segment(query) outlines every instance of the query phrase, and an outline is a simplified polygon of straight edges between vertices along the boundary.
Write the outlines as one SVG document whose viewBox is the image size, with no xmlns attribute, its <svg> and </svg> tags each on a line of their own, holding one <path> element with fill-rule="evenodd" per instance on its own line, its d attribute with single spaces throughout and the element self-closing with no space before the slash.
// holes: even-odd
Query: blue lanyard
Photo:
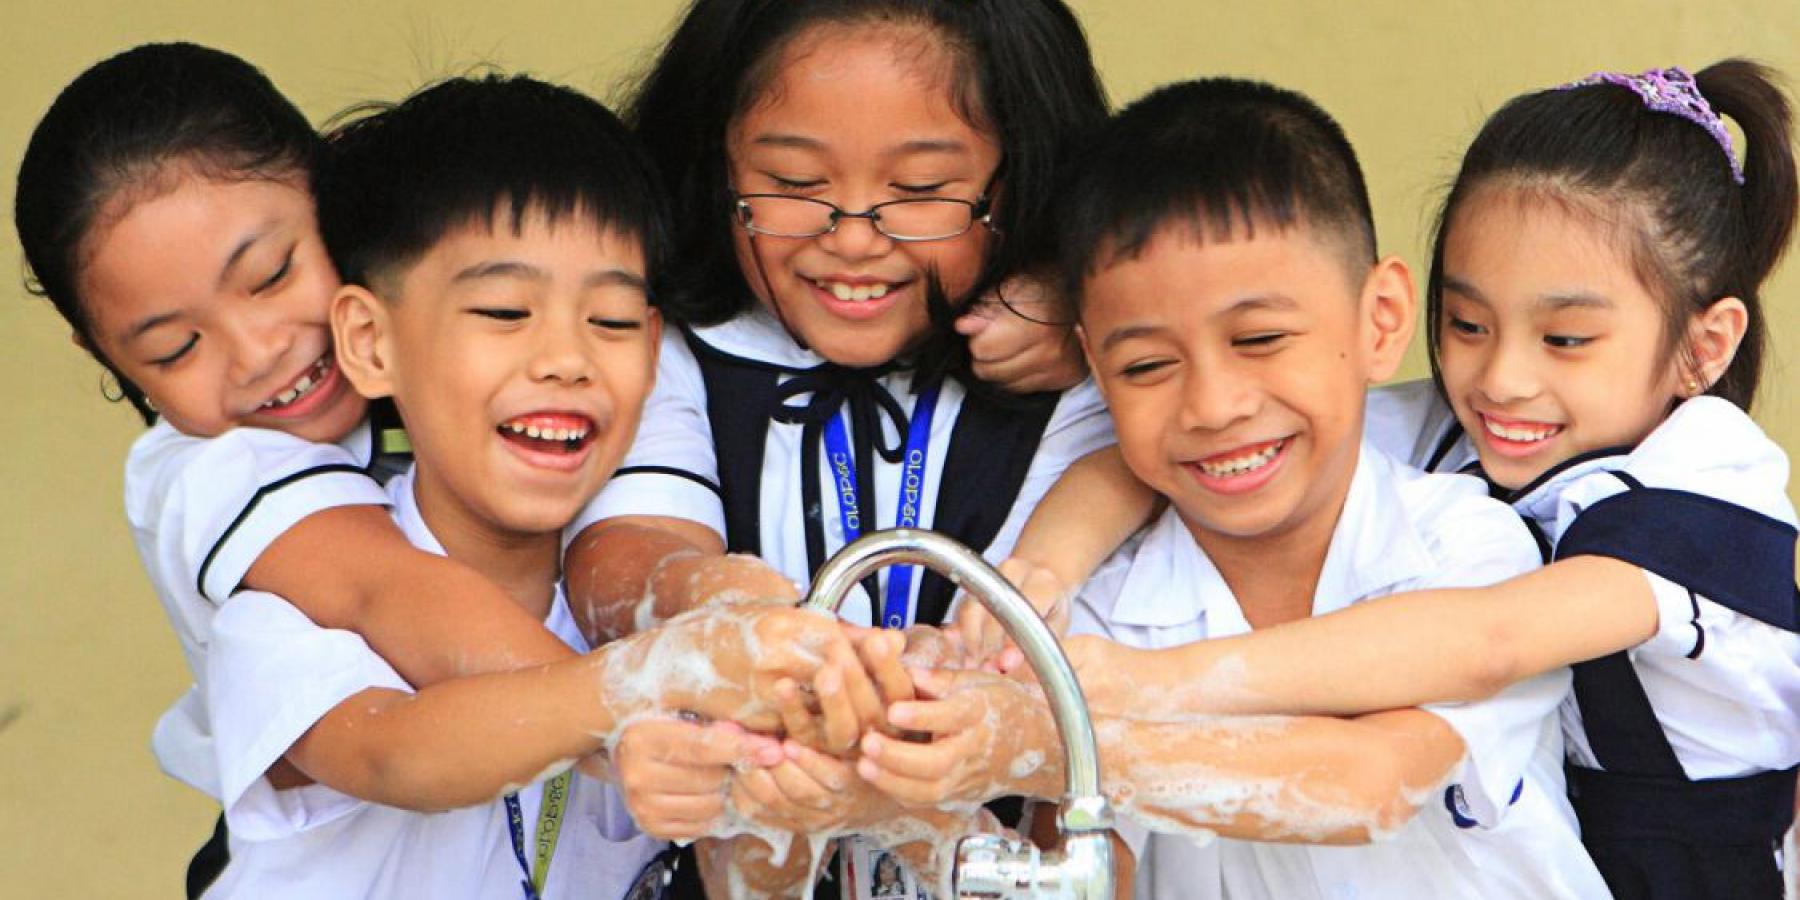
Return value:
<svg viewBox="0 0 1800 900">
<path fill-rule="evenodd" d="M 536 836 L 535 867 L 527 860 L 522 809 L 516 793 L 505 794 L 504 799 L 513 850 L 524 875 L 522 884 L 525 900 L 541 900 L 543 888 L 547 880 L 548 868 L 556 848 L 572 782 L 572 772 L 564 772 L 545 782 Z"/>
<path fill-rule="evenodd" d="M 924 482 L 927 469 L 931 425 L 940 390 L 935 387 L 919 395 L 912 413 L 903 454 L 895 527 L 914 528 L 919 524 Z M 855 460 L 850 448 L 842 413 L 826 421 L 823 433 L 834 493 L 837 499 L 846 545 L 860 537 L 864 529 L 857 489 L 858 483 Z M 897 566 L 889 574 L 880 626 L 900 629 L 907 623 L 914 566 Z"/>
</svg>

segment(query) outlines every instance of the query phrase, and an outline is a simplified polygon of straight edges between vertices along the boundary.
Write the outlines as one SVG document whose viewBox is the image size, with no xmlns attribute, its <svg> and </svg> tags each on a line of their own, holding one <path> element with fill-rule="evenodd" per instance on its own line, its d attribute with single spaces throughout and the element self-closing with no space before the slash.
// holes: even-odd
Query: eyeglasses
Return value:
<svg viewBox="0 0 1800 900">
<path fill-rule="evenodd" d="M 948 239 L 964 234 L 978 223 L 991 228 L 990 201 L 985 195 L 973 201 L 948 198 L 900 199 L 878 203 L 861 212 L 850 212 L 828 201 L 782 194 L 734 194 L 735 216 L 739 225 L 748 233 L 783 238 L 809 238 L 833 233 L 843 219 L 865 219 L 880 234 L 898 242 L 922 242 Z"/>
</svg>

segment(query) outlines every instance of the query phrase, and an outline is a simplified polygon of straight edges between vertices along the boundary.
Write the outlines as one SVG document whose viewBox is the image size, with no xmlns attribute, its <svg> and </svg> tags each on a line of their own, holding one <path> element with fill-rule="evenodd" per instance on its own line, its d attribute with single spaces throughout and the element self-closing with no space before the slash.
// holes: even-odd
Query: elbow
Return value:
<svg viewBox="0 0 1800 900">
<path fill-rule="evenodd" d="M 1327 843 L 1346 845 L 1364 845 L 1388 840 L 1411 821 L 1421 808 L 1427 792 L 1413 789 L 1409 784 L 1404 767 L 1400 760 L 1379 755 L 1372 755 L 1356 761 L 1353 775 L 1349 780 L 1349 795 L 1346 799 L 1344 825 Z"/>
</svg>

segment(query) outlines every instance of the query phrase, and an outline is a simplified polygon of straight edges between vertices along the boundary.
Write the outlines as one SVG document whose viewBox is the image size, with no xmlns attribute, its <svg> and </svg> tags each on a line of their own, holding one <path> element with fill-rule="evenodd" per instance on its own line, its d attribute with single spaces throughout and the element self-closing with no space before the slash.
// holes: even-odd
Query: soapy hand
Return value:
<svg viewBox="0 0 1800 900">
<path fill-rule="evenodd" d="M 816 838 L 823 835 L 850 833 L 898 813 L 898 808 L 891 798 L 872 787 L 856 774 L 853 764 L 816 751 L 791 740 L 783 743 L 784 760 L 770 767 L 740 770 L 731 781 L 731 796 L 734 809 L 758 825 Z"/>
<path fill-rule="evenodd" d="M 906 641 L 903 633 L 842 625 L 856 651 L 853 655 L 840 651 L 813 677 L 810 694 L 789 678 L 776 685 L 775 696 L 786 737 L 806 747 L 840 757 L 851 754 L 862 734 L 870 730 L 894 733 L 885 716 L 888 705 L 915 697 L 911 681 L 901 660 Z"/>
<path fill-rule="evenodd" d="M 688 712 L 709 720 L 734 720 L 757 732 L 773 732 L 781 725 L 776 689 L 784 680 L 810 684 L 823 668 L 833 665 L 847 690 L 875 695 L 848 635 L 829 614 L 781 605 L 747 602 L 703 608 L 683 613 L 659 627 L 608 647 L 603 673 L 603 694 L 619 722 L 648 712 Z"/>
<path fill-rule="evenodd" d="M 1017 276 L 1004 282 L 999 289 L 974 302 L 955 324 L 957 332 L 968 337 L 974 376 L 1016 394 L 1066 390 L 1080 382 L 1087 374 L 1086 363 L 1072 329 L 1067 314 L 1047 283 L 1030 276 Z"/>
<path fill-rule="evenodd" d="M 624 728 L 612 753 L 616 778 L 629 810 L 642 830 L 656 837 L 673 840 L 692 840 L 714 832 L 725 814 L 725 802 L 733 771 L 775 765 L 784 760 L 779 741 L 748 733 L 733 723 L 700 724 L 673 718 L 642 719 Z"/>
<path fill-rule="evenodd" d="M 1137 658 L 1142 652 L 1096 635 L 1077 635 L 1063 638 L 1062 648 L 1077 676 L 1084 698 L 1091 713 L 1119 716 L 1128 714 L 1141 695 L 1131 680 L 1131 673 L 1141 671 Z"/>
<path fill-rule="evenodd" d="M 897 727 L 928 734 L 931 742 L 920 744 L 871 733 L 864 737 L 857 771 L 863 779 L 907 806 L 975 805 L 1005 795 L 1053 796 L 1060 785 L 1060 761 L 1054 725 L 1047 704 L 1037 688 L 994 673 L 977 671 L 914 671 L 914 684 L 924 700 L 898 703 L 888 709 L 889 720 Z"/>
<path fill-rule="evenodd" d="M 1000 624 L 984 606 L 969 596 L 960 597 L 954 628 L 978 665 L 991 671 L 1011 673 L 1024 663 L 1023 655 L 1008 637 Z M 1048 568 L 1015 556 L 1004 561 L 997 568 L 1025 597 L 1058 637 L 1065 633 L 1069 624 L 1071 590 Z"/>
</svg>

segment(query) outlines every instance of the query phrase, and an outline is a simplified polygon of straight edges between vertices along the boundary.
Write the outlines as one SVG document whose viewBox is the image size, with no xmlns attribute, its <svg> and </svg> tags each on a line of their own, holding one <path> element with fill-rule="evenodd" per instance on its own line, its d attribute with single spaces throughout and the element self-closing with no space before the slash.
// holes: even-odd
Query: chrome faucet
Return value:
<svg viewBox="0 0 1800 900">
<path fill-rule="evenodd" d="M 838 551 L 817 573 L 803 605 L 835 612 L 861 579 L 880 568 L 895 564 L 922 564 L 950 579 L 988 609 L 1023 652 L 1046 693 L 1065 753 L 1065 789 L 1058 825 L 1064 839 L 1061 850 L 1042 852 L 1028 840 L 1014 840 L 995 835 L 973 835 L 959 841 L 952 881 L 956 898 L 1067 898 L 1071 900 L 1113 900 L 1110 807 L 1100 791 L 1100 775 L 1094 730 L 1074 672 L 1048 626 L 1009 581 L 975 553 L 948 537 L 920 529 L 892 529 L 869 534 Z"/>
</svg>

